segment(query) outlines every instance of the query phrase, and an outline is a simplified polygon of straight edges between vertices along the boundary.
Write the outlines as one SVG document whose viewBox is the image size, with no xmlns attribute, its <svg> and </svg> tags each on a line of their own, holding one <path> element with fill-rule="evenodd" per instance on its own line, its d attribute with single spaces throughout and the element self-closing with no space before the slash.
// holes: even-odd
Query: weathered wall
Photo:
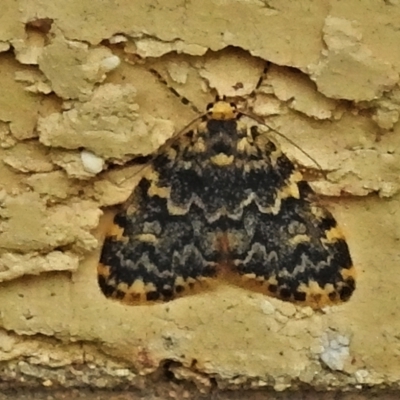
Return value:
<svg viewBox="0 0 400 400">
<path fill-rule="evenodd" d="M 59 1 L 44 0 L 32 2 L 4 0 L 0 17 L 0 275 L 0 360 L 5 362 L 4 376 L 24 382 L 34 379 L 45 385 L 84 383 L 108 387 L 120 382 L 135 382 L 136 375 L 155 371 L 164 360 L 176 361 L 169 367 L 177 378 L 193 380 L 206 390 L 214 377 L 220 385 L 270 386 L 279 391 L 302 382 L 319 388 L 389 384 L 395 386 L 400 382 L 399 246 L 400 94 L 398 83 L 400 66 L 400 3 L 396 1 L 320 0 L 282 1 L 246 0 L 163 1 Z M 313 185 L 344 228 L 359 275 L 357 289 L 349 303 L 317 312 L 222 284 L 212 291 L 156 306 L 127 307 L 105 299 L 97 288 L 96 269 L 102 234 L 110 215 L 102 209 L 125 201 L 138 179 L 136 166 L 115 169 L 135 155 L 149 154 L 196 115 L 147 71 L 151 65 L 177 90 L 202 110 L 216 93 L 245 96 L 254 89 L 266 60 L 272 63 L 256 99 L 253 110 L 318 161 L 327 173 L 327 179 L 320 177 Z M 284 151 L 303 166 L 315 169 L 315 165 L 294 147 L 282 140 Z"/>
</svg>

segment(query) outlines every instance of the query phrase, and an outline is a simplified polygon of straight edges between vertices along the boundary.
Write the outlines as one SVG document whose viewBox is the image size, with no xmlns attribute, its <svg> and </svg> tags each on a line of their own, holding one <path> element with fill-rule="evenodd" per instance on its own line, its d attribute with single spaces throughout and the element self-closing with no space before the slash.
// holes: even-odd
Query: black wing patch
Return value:
<svg viewBox="0 0 400 400">
<path fill-rule="evenodd" d="M 167 301 L 203 288 L 211 278 L 217 277 L 262 293 L 315 308 L 348 300 L 355 288 L 355 272 L 346 242 L 332 215 L 316 202 L 314 193 L 290 160 L 254 126 L 250 127 L 244 123 L 229 103 L 220 100 L 210 109 L 208 118 L 195 129 L 185 134 L 157 155 L 122 211 L 115 216 L 113 225 L 107 235 L 102 250 L 98 272 L 99 285 L 105 295 L 132 304 L 143 301 Z"/>
</svg>

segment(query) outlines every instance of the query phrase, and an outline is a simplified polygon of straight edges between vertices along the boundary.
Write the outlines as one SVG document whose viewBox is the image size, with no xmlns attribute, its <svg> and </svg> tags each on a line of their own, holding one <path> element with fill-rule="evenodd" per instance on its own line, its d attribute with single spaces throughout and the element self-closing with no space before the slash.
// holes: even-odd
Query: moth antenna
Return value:
<svg viewBox="0 0 400 400">
<path fill-rule="evenodd" d="M 265 126 L 272 131 L 278 136 L 283 138 L 284 139 L 303 154 L 316 165 L 325 179 L 327 179 L 327 177 L 326 173 L 316 159 L 314 158 L 305 151 L 297 144 L 294 141 L 275 129 L 271 127 L 267 124 L 260 118 L 250 113 L 241 111 L 241 114 L 246 116 Z"/>
<path fill-rule="evenodd" d="M 179 93 L 175 88 L 170 85 L 169 84 L 163 76 L 156 70 L 152 68 L 151 68 L 147 70 L 154 75 L 157 79 L 158 81 L 168 88 L 170 92 L 174 94 L 182 103 L 183 104 L 189 106 L 194 112 L 198 114 L 202 114 L 202 112 L 188 99 L 184 96 Z"/>
<path fill-rule="evenodd" d="M 317 162 L 318 161 L 306 152 L 298 145 L 292 140 L 280 132 L 271 127 L 265 123 L 262 119 L 255 115 L 247 112 L 240 111 L 242 115 L 244 115 L 267 127 L 272 131 L 278 136 L 283 138 L 289 143 L 296 148 L 310 160 L 315 164 L 322 174 L 325 179 L 327 179 L 327 176 L 321 165 Z M 258 81 L 254 90 L 249 94 L 249 98 L 254 98 L 258 89 L 259 89 L 267 74 L 271 63 L 267 61 L 265 65 L 262 73 Z"/>
<path fill-rule="evenodd" d="M 267 125 L 266 126 L 270 129 L 278 136 L 283 138 L 289 143 L 296 148 L 310 160 L 315 164 L 325 179 L 327 179 L 327 177 L 326 173 L 322 167 L 315 158 L 314 158 L 304 150 L 292 140 L 280 132 L 274 129 Z"/>
<path fill-rule="evenodd" d="M 248 97 L 250 98 L 254 98 L 258 89 L 260 88 L 263 82 L 266 77 L 270 66 L 270 62 L 267 61 L 265 64 L 263 71 L 254 89 L 249 95 Z"/>
</svg>

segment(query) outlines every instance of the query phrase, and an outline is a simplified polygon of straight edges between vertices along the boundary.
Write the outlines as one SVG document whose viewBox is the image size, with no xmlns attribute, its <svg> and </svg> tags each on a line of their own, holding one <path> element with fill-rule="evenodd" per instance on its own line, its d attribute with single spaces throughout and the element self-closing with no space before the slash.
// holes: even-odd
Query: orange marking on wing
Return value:
<svg viewBox="0 0 400 400">
<path fill-rule="evenodd" d="M 112 237 L 119 241 L 128 241 L 129 239 L 128 237 L 124 236 L 124 228 L 113 222 L 110 226 L 107 232 L 107 236 Z"/>
</svg>

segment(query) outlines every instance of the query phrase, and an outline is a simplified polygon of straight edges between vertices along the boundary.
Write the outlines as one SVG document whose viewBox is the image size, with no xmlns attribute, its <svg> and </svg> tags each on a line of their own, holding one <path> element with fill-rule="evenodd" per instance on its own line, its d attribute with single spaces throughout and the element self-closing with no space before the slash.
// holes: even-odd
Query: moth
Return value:
<svg viewBox="0 0 400 400">
<path fill-rule="evenodd" d="M 157 153 L 124 207 L 116 214 L 112 225 L 106 235 L 98 267 L 98 283 L 105 296 L 130 304 L 166 301 L 201 290 L 210 279 L 217 278 L 287 301 L 318 308 L 349 300 L 355 288 L 355 271 L 346 241 L 332 214 L 319 204 L 315 194 L 300 172 L 279 147 L 238 111 L 236 105 L 223 99 L 217 99 L 193 128 L 185 132 Z"/>
</svg>

